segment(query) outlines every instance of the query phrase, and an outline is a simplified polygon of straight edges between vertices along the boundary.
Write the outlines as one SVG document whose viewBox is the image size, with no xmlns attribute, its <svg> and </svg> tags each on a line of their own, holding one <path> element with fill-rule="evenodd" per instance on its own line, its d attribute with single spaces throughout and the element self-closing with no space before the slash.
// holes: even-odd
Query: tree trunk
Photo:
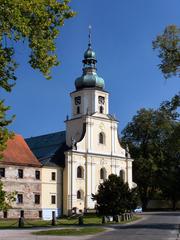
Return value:
<svg viewBox="0 0 180 240">
<path fill-rule="evenodd" d="M 176 210 L 176 206 L 177 200 L 176 199 L 172 199 L 172 210 L 175 211 Z"/>
<path fill-rule="evenodd" d="M 147 210 L 148 200 L 147 199 L 143 199 L 142 202 L 142 210 L 145 211 Z"/>
<path fill-rule="evenodd" d="M 147 192 L 147 188 L 142 189 L 140 191 L 140 195 L 142 206 L 142 210 L 145 211 L 147 210 L 147 207 L 149 199 L 147 195 L 148 195 Z"/>
</svg>

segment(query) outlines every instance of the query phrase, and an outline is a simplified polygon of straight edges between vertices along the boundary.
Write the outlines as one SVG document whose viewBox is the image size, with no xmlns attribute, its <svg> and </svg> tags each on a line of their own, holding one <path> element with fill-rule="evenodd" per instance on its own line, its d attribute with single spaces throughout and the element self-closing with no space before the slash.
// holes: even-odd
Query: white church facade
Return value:
<svg viewBox="0 0 180 240">
<path fill-rule="evenodd" d="M 71 119 L 66 120 L 66 145 L 72 149 L 65 152 L 65 165 L 63 177 L 64 187 L 63 206 L 65 215 L 72 209 L 76 208 L 81 211 L 95 208 L 95 203 L 92 199 L 92 193 L 96 193 L 99 185 L 105 179 L 111 174 L 121 175 L 124 180 L 129 183 L 130 189 L 132 186 L 132 160 L 121 146 L 119 141 L 118 130 L 118 121 L 113 116 L 109 114 L 109 93 L 104 90 L 104 80 L 97 75 L 96 70 L 96 58 L 95 53 L 92 49 L 90 42 L 88 48 L 84 54 L 83 67 L 83 75 L 75 81 L 76 90 L 70 94 L 71 98 L 72 112 Z"/>
<path fill-rule="evenodd" d="M 118 121 L 109 112 L 109 93 L 104 88 L 104 80 L 97 75 L 96 68 L 97 61 L 95 53 L 92 48 L 90 39 L 88 47 L 84 54 L 83 65 L 83 75 L 75 80 L 75 91 L 70 93 L 71 101 L 71 117 L 66 119 L 66 131 L 25 139 L 32 151 L 42 164 L 47 171 L 48 167 L 59 167 L 59 183 L 55 195 L 59 202 L 57 202 L 56 215 L 58 216 L 59 214 L 68 215 L 74 212 L 82 212 L 94 209 L 96 204 L 92 199 L 92 193 L 95 194 L 97 192 L 99 184 L 103 182 L 111 174 L 121 175 L 125 182 L 128 182 L 130 188 L 132 188 L 132 160 L 129 154 L 121 146 L 118 133 Z M 52 192 L 51 188 L 42 187 L 42 199 L 49 199 Z M 42 211 L 44 216 L 51 216 L 51 205 L 44 204 Z M 47 183 L 46 175 L 49 173 L 46 173 L 45 178 Z"/>
<path fill-rule="evenodd" d="M 58 132 L 25 139 L 26 143 L 36 158 L 40 163 L 38 166 L 40 174 L 37 181 L 40 185 L 38 189 L 38 212 L 33 214 L 38 215 L 44 219 L 51 219 L 53 211 L 57 217 L 64 215 L 69 215 L 73 212 L 86 212 L 95 209 L 96 204 L 92 199 L 92 195 L 97 192 L 99 184 L 103 182 L 111 174 L 116 174 L 121 176 L 124 181 L 128 183 L 130 188 L 133 188 L 132 175 L 132 160 L 128 152 L 122 148 L 119 140 L 118 129 L 118 122 L 116 118 L 109 113 L 109 94 L 104 88 L 104 80 L 96 74 L 96 55 L 92 48 L 90 38 L 88 48 L 84 53 L 83 66 L 83 75 L 75 80 L 75 90 L 70 94 L 71 100 L 71 117 L 66 119 L 66 131 Z M 16 205 L 16 213 L 23 210 L 24 216 L 31 216 L 32 208 L 37 205 L 33 202 L 29 208 L 23 209 L 23 203 Z M 3 177 L 3 182 L 9 182 L 7 178 Z M 25 172 L 28 167 L 27 163 L 23 168 Z M 28 174 L 21 182 L 27 181 Z M 21 195 L 26 195 L 26 187 L 25 190 Z M 6 171 L 5 167 L 0 167 Z M 33 195 L 37 195 L 36 190 Z M 16 159 L 17 165 L 19 164 Z"/>
</svg>

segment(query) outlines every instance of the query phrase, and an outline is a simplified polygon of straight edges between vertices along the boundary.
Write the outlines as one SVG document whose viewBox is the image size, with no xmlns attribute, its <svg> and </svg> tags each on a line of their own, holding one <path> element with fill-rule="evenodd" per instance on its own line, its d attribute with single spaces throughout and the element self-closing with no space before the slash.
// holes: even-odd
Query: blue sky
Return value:
<svg viewBox="0 0 180 240">
<path fill-rule="evenodd" d="M 77 13 L 76 17 L 66 21 L 57 40 L 57 53 L 61 62 L 60 66 L 53 68 L 52 73 L 52 80 L 48 81 L 37 71 L 30 68 L 27 63 L 29 51 L 25 46 L 20 45 L 16 48 L 17 52 L 16 56 L 20 65 L 17 71 L 18 81 L 11 94 L 1 92 L 1 96 L 6 99 L 6 104 L 11 106 L 10 114 L 16 114 L 16 118 L 9 128 L 17 133 L 21 134 L 25 137 L 35 136 L 52 132 L 60 131 L 65 129 L 64 121 L 67 115 L 71 114 L 70 98 L 69 93 L 75 89 L 74 84 L 75 79 L 81 75 L 83 54 L 87 47 L 88 39 L 88 25 L 92 24 L 92 44 L 97 56 L 98 64 L 97 62 L 98 75 L 104 78 L 105 82 L 106 90 L 110 92 L 110 112 L 116 116 L 120 120 L 119 129 L 119 133 L 132 118 L 140 108 L 157 108 L 162 101 L 170 99 L 176 93 L 180 90 L 180 80 L 174 77 L 166 81 L 157 67 L 159 60 L 156 53 L 152 49 L 152 41 L 159 34 L 163 32 L 165 26 L 172 24 L 180 25 L 180 0 L 115 0 L 111 1 L 105 0 L 72 0 L 71 6 Z"/>
</svg>

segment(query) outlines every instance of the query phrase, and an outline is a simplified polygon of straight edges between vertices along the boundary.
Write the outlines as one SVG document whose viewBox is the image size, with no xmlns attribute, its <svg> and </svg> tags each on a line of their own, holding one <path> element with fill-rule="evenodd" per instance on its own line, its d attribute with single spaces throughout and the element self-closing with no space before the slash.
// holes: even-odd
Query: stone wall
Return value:
<svg viewBox="0 0 180 240">
<path fill-rule="evenodd" d="M 17 200 L 12 203 L 12 207 L 13 208 L 8 211 L 8 218 L 18 218 L 20 215 L 20 211 L 23 210 L 24 212 L 24 217 L 29 218 L 39 218 L 39 211 L 41 211 L 41 184 L 41 180 L 36 179 L 35 175 L 35 171 L 38 170 L 41 172 L 40 168 L 22 166 L 6 165 L 2 165 L 1 163 L 0 167 L 6 168 L 5 169 L 5 177 L 2 177 L 1 180 L 3 183 L 3 188 L 6 192 L 13 193 L 13 191 L 17 197 L 17 194 L 22 194 L 23 196 L 23 203 L 18 203 Z M 40 202 L 39 204 L 35 204 L 35 194 L 36 194 L 40 195 Z M 18 175 L 18 169 L 22 169 L 23 171 L 23 178 L 19 178 Z M 3 213 L 1 211 L 0 216 L 1 217 L 3 217 Z"/>
<path fill-rule="evenodd" d="M 9 209 L 7 212 L 7 218 L 14 219 L 18 219 L 21 215 L 21 210 L 25 211 L 24 212 L 24 218 L 27 219 L 36 219 L 40 217 L 39 213 L 41 210 L 41 208 L 37 209 L 29 209 L 25 208 L 19 209 L 12 208 L 14 209 Z M 1 210 L 0 213 L 0 218 L 4 218 L 4 214 Z"/>
</svg>

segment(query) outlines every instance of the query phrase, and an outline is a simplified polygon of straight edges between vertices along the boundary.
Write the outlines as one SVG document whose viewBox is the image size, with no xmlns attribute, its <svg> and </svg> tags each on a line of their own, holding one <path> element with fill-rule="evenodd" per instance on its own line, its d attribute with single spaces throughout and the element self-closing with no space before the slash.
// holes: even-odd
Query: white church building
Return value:
<svg viewBox="0 0 180 240">
<path fill-rule="evenodd" d="M 130 189 L 133 185 L 132 178 L 132 160 L 129 154 L 121 146 L 118 133 L 118 120 L 109 113 L 109 94 L 104 88 L 104 80 L 97 75 L 96 68 L 97 61 L 96 55 L 91 46 L 91 36 L 89 36 L 89 40 L 88 49 L 84 52 L 83 67 L 83 72 L 81 76 L 75 80 L 75 91 L 70 93 L 71 101 L 71 117 L 66 119 L 66 131 L 39 136 L 26 139 L 26 141 L 32 151 L 42 165 L 41 174 L 42 195 L 41 199 L 42 213 L 44 220 L 52 216 L 52 211 L 56 211 L 56 216 L 65 215 L 69 215 L 73 211 L 80 212 L 89 211 L 95 208 L 95 203 L 92 199 L 92 194 L 97 192 L 99 184 L 103 182 L 111 174 L 115 174 L 120 175 L 129 185 Z"/>
</svg>

